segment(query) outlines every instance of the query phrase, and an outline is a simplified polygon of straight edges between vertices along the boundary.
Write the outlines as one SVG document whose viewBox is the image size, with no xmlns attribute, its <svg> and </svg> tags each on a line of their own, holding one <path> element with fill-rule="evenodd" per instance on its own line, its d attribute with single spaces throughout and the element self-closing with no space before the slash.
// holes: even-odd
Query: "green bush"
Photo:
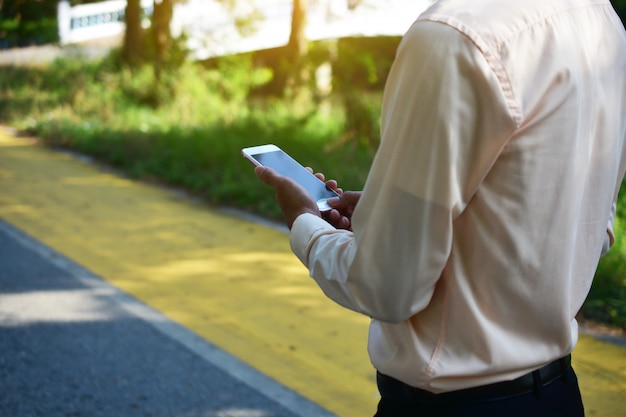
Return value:
<svg viewBox="0 0 626 417">
<path fill-rule="evenodd" d="M 614 232 L 616 236 L 616 241 L 614 245 L 605 257 L 601 258 L 590 293 L 582 311 L 583 315 L 588 318 L 607 323 L 611 323 L 626 330 L 626 186 L 622 186 L 619 196 L 617 217 L 614 227 Z"/>
<path fill-rule="evenodd" d="M 379 90 L 383 88 L 396 53 L 401 37 L 390 36 L 388 37 L 351 37 L 339 39 L 337 46 L 337 57 L 333 65 L 333 82 L 335 90 L 342 91 L 348 87 L 363 90 Z"/>
<path fill-rule="evenodd" d="M 12 19 L 0 20 L 0 46 L 11 47 L 25 46 L 37 44 L 38 45 L 58 42 L 59 38 L 56 18 L 43 18 L 35 21 L 18 19 Z"/>
</svg>

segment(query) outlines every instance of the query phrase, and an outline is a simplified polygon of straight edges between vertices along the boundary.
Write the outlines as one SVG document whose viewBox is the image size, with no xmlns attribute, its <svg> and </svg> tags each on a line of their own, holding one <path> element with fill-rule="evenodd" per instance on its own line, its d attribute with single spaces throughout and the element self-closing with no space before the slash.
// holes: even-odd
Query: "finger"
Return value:
<svg viewBox="0 0 626 417">
<path fill-rule="evenodd" d="M 342 216 L 341 215 L 338 210 L 334 209 L 329 210 L 325 215 L 326 219 L 331 225 L 336 226 L 336 224 L 340 221 Z"/>
<path fill-rule="evenodd" d="M 350 219 L 344 216 L 343 215 L 340 221 L 340 225 L 338 228 L 349 230 L 351 230 L 351 223 Z"/>
<path fill-rule="evenodd" d="M 320 180 L 323 182 L 325 181 L 325 177 L 324 174 L 320 173 L 315 173 L 314 175 Z"/>
<path fill-rule="evenodd" d="M 355 206 L 358 202 L 360 198 L 361 194 L 360 192 L 348 191 L 346 191 L 341 194 L 341 197 L 342 203 L 344 207 L 349 206 Z"/>
<path fill-rule="evenodd" d="M 329 180 L 325 182 L 326 186 L 331 189 L 336 191 L 338 188 L 338 184 L 336 180 Z"/>
<path fill-rule="evenodd" d="M 337 197 L 335 197 L 328 199 L 328 204 L 332 207 L 339 210 L 345 209 L 355 204 L 348 191 L 342 193 Z"/>
<path fill-rule="evenodd" d="M 342 215 L 338 210 L 333 209 L 326 213 L 325 214 L 325 220 L 336 228 L 339 229 L 350 229 L 350 221 L 347 217 Z"/>
<path fill-rule="evenodd" d="M 260 180 L 267 184 L 271 186 L 275 186 L 277 182 L 280 177 L 274 170 L 268 167 L 264 166 L 259 166 L 255 168 L 255 173 Z"/>
<path fill-rule="evenodd" d="M 310 167 L 305 167 L 306 170 L 311 173 L 315 175 L 316 177 L 322 181 L 326 180 L 325 179 L 325 177 L 323 173 L 314 173 L 313 169 Z"/>
</svg>

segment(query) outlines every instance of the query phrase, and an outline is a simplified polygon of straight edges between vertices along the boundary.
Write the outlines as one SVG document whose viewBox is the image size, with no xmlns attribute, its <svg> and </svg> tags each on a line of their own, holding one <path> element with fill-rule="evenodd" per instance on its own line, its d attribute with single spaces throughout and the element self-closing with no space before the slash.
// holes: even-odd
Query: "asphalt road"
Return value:
<svg viewBox="0 0 626 417">
<path fill-rule="evenodd" d="M 154 417 L 285 417 L 311 416 L 330 417 L 331 414 L 261 374 L 140 302 L 122 292 L 73 262 L 0 220 L 0 416 L 5 417 L 101 417 L 149 416 Z"/>
</svg>

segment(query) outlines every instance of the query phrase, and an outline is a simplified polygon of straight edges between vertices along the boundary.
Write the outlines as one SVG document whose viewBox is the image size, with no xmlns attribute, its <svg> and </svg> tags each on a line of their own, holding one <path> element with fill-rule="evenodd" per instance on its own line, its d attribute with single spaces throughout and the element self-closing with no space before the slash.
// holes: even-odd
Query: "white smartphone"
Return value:
<svg viewBox="0 0 626 417">
<path fill-rule="evenodd" d="M 305 188 L 317 203 L 318 207 L 321 211 L 328 211 L 332 208 L 328 205 L 327 200 L 332 197 L 336 197 L 340 194 L 329 188 L 321 180 L 307 170 L 298 162 L 274 144 L 268 144 L 242 149 L 242 155 L 256 166 L 266 166 L 272 168 L 281 175 L 289 177 Z"/>
</svg>

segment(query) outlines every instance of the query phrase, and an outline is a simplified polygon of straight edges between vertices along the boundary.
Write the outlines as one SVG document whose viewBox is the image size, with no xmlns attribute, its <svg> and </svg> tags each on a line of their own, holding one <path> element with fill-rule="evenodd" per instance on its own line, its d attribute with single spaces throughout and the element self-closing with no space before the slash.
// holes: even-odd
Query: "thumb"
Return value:
<svg viewBox="0 0 626 417">
<path fill-rule="evenodd" d="M 360 194 L 359 192 L 349 191 L 344 191 L 339 197 L 335 197 L 328 200 L 329 205 L 332 207 L 340 210 L 348 207 L 355 206 L 359 200 Z"/>
<path fill-rule="evenodd" d="M 258 178 L 262 181 L 268 185 L 273 186 L 275 185 L 279 177 L 277 173 L 272 169 L 268 167 L 264 166 L 259 166 L 255 168 L 255 173 Z"/>
</svg>

